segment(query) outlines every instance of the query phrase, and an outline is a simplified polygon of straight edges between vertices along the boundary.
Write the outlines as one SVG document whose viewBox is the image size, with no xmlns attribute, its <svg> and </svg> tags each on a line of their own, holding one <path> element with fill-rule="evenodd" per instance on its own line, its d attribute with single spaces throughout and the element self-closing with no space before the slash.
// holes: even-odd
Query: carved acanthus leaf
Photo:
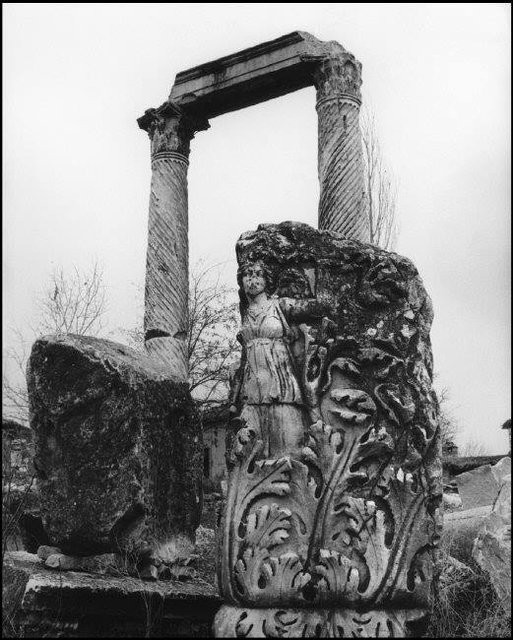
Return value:
<svg viewBox="0 0 513 640">
<path fill-rule="evenodd" d="M 317 608 L 301 609 L 266 608 L 254 609 L 223 607 L 216 616 L 215 625 L 216 637 L 263 638 L 349 638 L 353 637 L 374 638 L 404 637 L 407 623 L 415 621 L 426 615 L 425 609 L 416 609 L 378 610 L 361 612 L 347 607 L 328 609 Z"/>
<path fill-rule="evenodd" d="M 334 603 L 339 602 L 342 595 L 347 602 L 356 601 L 359 582 L 359 572 L 349 558 L 333 550 L 321 549 L 319 552 L 319 558 L 314 571 L 317 579 L 316 583 L 317 591 L 316 596 L 318 602 L 327 603 Z"/>
<path fill-rule="evenodd" d="M 397 384 L 384 383 L 379 385 L 375 389 L 375 395 L 381 406 L 385 412 L 389 420 L 393 422 L 396 426 L 404 428 L 413 419 L 416 409 L 415 404 L 408 389 L 403 389 Z"/>
<path fill-rule="evenodd" d="M 289 536 L 291 513 L 289 509 L 280 508 L 277 504 L 273 503 L 272 505 L 264 504 L 248 515 L 245 533 L 243 537 L 244 544 L 253 547 L 262 547 L 269 550 L 278 545 L 282 544 Z"/>
</svg>

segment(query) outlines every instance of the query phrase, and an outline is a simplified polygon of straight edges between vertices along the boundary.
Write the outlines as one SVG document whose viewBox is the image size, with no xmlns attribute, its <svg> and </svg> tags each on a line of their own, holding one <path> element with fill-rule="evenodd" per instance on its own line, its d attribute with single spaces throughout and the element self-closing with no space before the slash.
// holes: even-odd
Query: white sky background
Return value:
<svg viewBox="0 0 513 640">
<path fill-rule="evenodd" d="M 338 40 L 363 63 L 363 101 L 373 106 L 384 154 L 399 183 L 399 235 L 397 251 L 413 259 L 434 302 L 433 352 L 440 385 L 450 388 L 454 411 L 462 427 L 460 443 L 472 439 L 483 443 L 490 454 L 507 451 L 507 435 L 499 427 L 510 415 L 510 16 L 509 3 L 475 4 L 269 4 L 221 3 L 215 4 L 3 3 L 4 117 L 3 319 L 5 345 L 10 341 L 9 327 L 24 327 L 35 318 L 34 297 L 46 284 L 53 266 L 87 268 L 96 257 L 105 269 L 111 327 L 133 327 L 141 315 L 145 260 L 150 177 L 149 140 L 135 121 L 147 108 L 158 106 L 167 98 L 177 72 L 296 30 L 306 30 L 322 40 Z M 234 245 L 239 235 L 260 223 L 293 220 L 317 225 L 317 122 L 313 88 L 211 120 L 211 129 L 192 140 L 189 176 L 190 264 L 203 257 L 208 262 L 230 261 L 225 269 L 227 282 L 235 287 Z"/>
</svg>

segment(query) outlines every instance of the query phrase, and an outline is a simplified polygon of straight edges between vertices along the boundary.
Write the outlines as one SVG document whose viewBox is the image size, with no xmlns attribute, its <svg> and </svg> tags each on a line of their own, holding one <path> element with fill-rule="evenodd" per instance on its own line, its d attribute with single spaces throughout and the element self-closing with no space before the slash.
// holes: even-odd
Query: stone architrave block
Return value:
<svg viewBox="0 0 513 640">
<path fill-rule="evenodd" d="M 39 483 L 42 521 L 51 543 L 65 554 L 81 556 L 123 551 L 151 552 L 165 562 L 173 562 L 176 557 L 190 552 L 201 512 L 202 436 L 199 418 L 186 384 L 171 377 L 165 367 L 121 344 L 91 337 L 67 335 L 41 337 L 33 346 L 27 371 L 31 426 L 35 433 L 35 463 Z"/>
<path fill-rule="evenodd" d="M 243 345 L 240 371 L 234 376 L 230 402 L 238 413 L 232 424 L 237 431 L 228 454 L 229 477 L 220 540 L 218 580 L 225 603 L 215 618 L 215 637 L 420 637 L 433 604 L 442 516 L 442 475 L 438 404 L 432 386 L 432 359 L 429 333 L 433 316 L 431 304 L 415 266 L 406 258 L 330 231 L 319 231 L 301 223 L 261 224 L 257 230 L 243 234 L 236 245 L 242 318 L 240 338 Z"/>
<path fill-rule="evenodd" d="M 505 457 L 493 466 L 488 464 L 463 473 L 455 477 L 455 480 L 462 503 L 462 509 L 465 510 L 493 504 L 499 492 L 503 477 L 511 472 L 511 462 L 509 457 Z"/>
<path fill-rule="evenodd" d="M 296 31 L 274 39 L 183 71 L 177 74 L 168 99 L 188 112 L 210 118 L 269 100 L 308 86 L 313 85 L 313 73 L 319 60 L 335 45 L 341 47 L 337 43 L 320 41 L 308 32 Z"/>
</svg>

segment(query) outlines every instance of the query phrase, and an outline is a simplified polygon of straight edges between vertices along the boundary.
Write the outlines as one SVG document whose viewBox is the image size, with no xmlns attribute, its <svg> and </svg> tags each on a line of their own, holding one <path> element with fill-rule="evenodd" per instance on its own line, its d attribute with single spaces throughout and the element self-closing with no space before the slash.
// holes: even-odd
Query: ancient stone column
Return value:
<svg viewBox="0 0 513 640">
<path fill-rule="evenodd" d="M 318 171 L 320 186 L 319 217 L 319 229 L 326 229 L 339 232 L 347 238 L 369 242 L 369 224 L 365 208 L 364 189 L 363 156 L 361 134 L 359 123 L 359 111 L 361 103 L 361 64 L 338 43 L 323 43 L 328 51 L 320 59 L 313 74 L 314 83 L 317 92 L 318 134 Z"/>
<path fill-rule="evenodd" d="M 170 101 L 156 109 L 149 109 L 138 121 L 140 127 L 148 132 L 151 142 L 151 155 L 152 175 L 149 211 L 147 259 L 146 273 L 144 326 L 146 350 L 150 356 L 169 367 L 171 373 L 181 380 L 186 380 L 188 375 L 187 338 L 188 310 L 188 200 L 187 177 L 190 142 L 196 131 L 208 128 L 208 122 L 191 118 Z"/>
</svg>

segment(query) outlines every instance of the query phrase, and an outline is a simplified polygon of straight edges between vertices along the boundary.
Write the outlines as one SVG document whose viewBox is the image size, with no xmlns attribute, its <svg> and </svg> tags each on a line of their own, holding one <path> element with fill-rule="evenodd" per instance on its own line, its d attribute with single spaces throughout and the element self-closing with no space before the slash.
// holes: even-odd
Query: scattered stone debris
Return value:
<svg viewBox="0 0 513 640">
<path fill-rule="evenodd" d="M 504 477 L 511 473 L 511 459 L 506 456 L 493 466 L 488 464 L 456 476 L 455 480 L 462 503 L 462 509 L 472 509 L 493 504 L 498 494 Z"/>
<path fill-rule="evenodd" d="M 484 520 L 474 544 L 472 555 L 479 565 L 488 573 L 507 615 L 511 616 L 511 475 L 502 477 L 502 485 L 491 512 Z"/>
</svg>

